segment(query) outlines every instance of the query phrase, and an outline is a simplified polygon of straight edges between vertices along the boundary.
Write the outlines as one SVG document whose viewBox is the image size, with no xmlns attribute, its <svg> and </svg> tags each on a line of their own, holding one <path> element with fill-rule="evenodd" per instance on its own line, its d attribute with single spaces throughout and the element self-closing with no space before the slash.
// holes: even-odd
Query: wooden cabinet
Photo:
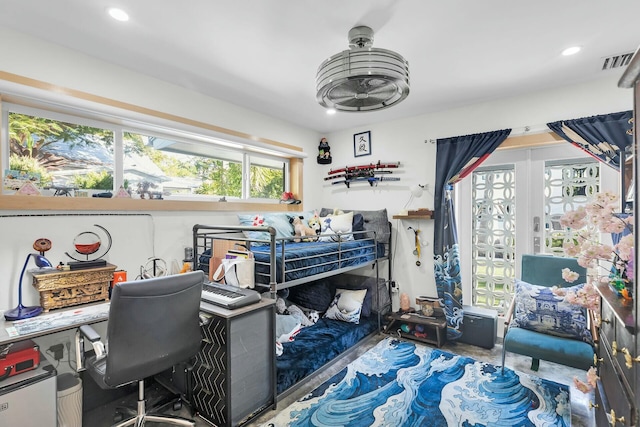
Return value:
<svg viewBox="0 0 640 427">
<path fill-rule="evenodd" d="M 602 322 L 600 328 L 598 352 L 598 371 L 599 379 L 595 393 L 596 426 L 640 426 L 639 408 L 640 404 L 640 350 L 638 341 L 640 296 L 638 292 L 638 243 L 639 219 L 636 211 L 634 223 L 635 239 L 635 270 L 633 300 L 627 301 L 615 295 L 606 284 L 597 286 L 602 298 L 601 310 Z M 619 82 L 620 87 L 634 88 L 634 115 L 636 119 L 634 123 L 633 166 L 633 181 L 636 182 L 633 195 L 634 208 L 637 212 L 639 166 L 638 162 L 640 125 L 637 119 L 640 108 L 640 51 L 637 51 Z"/>
<path fill-rule="evenodd" d="M 228 310 L 205 303 L 201 305 L 202 334 L 203 338 L 201 348 L 197 355 L 193 370 L 193 389 L 192 400 L 198 414 L 215 425 L 221 427 L 228 427 L 241 425 L 267 408 L 275 407 L 276 399 L 275 372 L 275 301 L 263 297 L 262 302 L 233 310 Z"/>
<path fill-rule="evenodd" d="M 102 267 L 74 270 L 51 270 L 42 272 L 33 270 L 33 286 L 40 294 L 40 304 L 46 313 L 51 309 L 60 308 L 92 302 L 109 300 L 109 290 L 116 266 L 111 264 Z"/>
</svg>

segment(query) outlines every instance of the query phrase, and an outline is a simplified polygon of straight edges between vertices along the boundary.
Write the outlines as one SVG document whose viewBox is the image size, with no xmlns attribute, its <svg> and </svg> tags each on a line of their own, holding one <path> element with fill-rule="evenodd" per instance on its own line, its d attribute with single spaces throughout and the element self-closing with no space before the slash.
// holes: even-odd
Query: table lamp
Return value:
<svg viewBox="0 0 640 427">
<path fill-rule="evenodd" d="M 33 317 L 39 315 L 43 309 L 39 306 L 33 306 L 25 307 L 22 303 L 22 283 L 24 274 L 29 261 L 32 256 L 35 260 L 35 264 L 40 268 L 53 267 L 49 260 L 43 256 L 35 253 L 29 253 L 26 259 L 20 276 L 18 293 L 19 291 L 19 302 L 16 308 L 7 311 L 3 314 L 6 320 L 11 321 Z"/>
</svg>

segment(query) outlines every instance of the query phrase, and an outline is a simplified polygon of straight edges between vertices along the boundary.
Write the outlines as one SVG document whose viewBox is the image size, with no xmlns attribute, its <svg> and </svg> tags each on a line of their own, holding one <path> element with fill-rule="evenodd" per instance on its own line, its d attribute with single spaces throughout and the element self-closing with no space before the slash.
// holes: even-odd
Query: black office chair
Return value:
<svg viewBox="0 0 640 427">
<path fill-rule="evenodd" d="M 202 271 L 120 283 L 113 288 L 110 306 L 106 346 L 100 342 L 100 337 L 90 325 L 80 327 L 79 335 L 90 341 L 93 345 L 96 355 L 87 358 L 84 363 L 85 369 L 102 389 L 112 389 L 137 381 L 139 390 L 136 415 L 117 424 L 118 427 L 143 425 L 145 421 L 166 423 L 184 426 L 195 426 L 194 421 L 170 415 L 146 414 L 144 390 L 144 379 L 162 373 L 178 363 L 186 361 L 196 355 L 201 345 L 201 332 L 199 322 L 199 309 L 204 275 Z"/>
</svg>

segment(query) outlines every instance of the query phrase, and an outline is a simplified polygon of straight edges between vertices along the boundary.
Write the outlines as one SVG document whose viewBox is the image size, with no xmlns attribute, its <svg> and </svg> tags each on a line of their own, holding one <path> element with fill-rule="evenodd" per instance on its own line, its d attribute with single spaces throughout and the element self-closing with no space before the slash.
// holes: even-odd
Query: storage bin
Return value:
<svg viewBox="0 0 640 427">
<path fill-rule="evenodd" d="M 489 349 L 493 348 L 496 342 L 497 332 L 497 324 L 498 314 L 496 310 L 488 309 L 479 307 L 463 306 L 464 314 L 462 332 L 462 337 L 457 341 Z"/>
<path fill-rule="evenodd" d="M 58 427 L 82 427 L 82 380 L 70 373 L 64 373 L 57 376 L 57 395 Z"/>
</svg>

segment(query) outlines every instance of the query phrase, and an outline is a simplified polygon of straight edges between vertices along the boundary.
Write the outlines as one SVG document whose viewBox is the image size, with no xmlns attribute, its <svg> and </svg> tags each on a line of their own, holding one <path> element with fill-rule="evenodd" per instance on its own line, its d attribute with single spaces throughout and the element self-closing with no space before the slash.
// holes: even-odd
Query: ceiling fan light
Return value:
<svg viewBox="0 0 640 427">
<path fill-rule="evenodd" d="M 373 111 L 387 108 L 400 102 L 408 96 L 410 89 L 408 62 L 398 53 L 389 50 L 370 47 L 373 40 L 373 32 L 370 27 L 360 26 L 351 29 L 349 33 L 350 49 L 332 56 L 323 62 L 318 69 L 316 77 L 317 100 L 322 106 L 342 111 Z"/>
</svg>

